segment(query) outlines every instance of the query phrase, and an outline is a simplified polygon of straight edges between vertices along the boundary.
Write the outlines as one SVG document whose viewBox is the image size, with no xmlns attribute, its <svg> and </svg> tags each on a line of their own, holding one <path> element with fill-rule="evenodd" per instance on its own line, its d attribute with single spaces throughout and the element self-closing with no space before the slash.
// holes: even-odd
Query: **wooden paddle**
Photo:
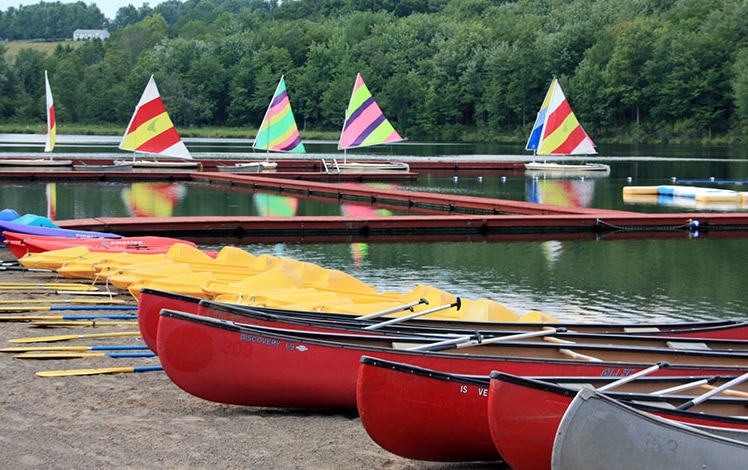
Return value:
<svg viewBox="0 0 748 470">
<path fill-rule="evenodd" d="M 645 369 L 639 371 L 633 374 L 628 375 L 621 378 L 608 384 L 598 388 L 597 390 L 603 392 L 620 386 L 626 384 L 639 378 L 650 374 L 659 370 L 671 366 L 667 361 L 661 361 Z"/>
<path fill-rule="evenodd" d="M 137 319 L 137 315 L 0 315 L 0 321 L 44 321 L 67 320 L 73 321 L 82 320 L 104 319 L 133 320 Z"/>
<path fill-rule="evenodd" d="M 138 321 L 118 320 L 104 320 L 95 319 L 91 320 L 52 320 L 54 321 L 41 320 L 31 321 L 29 325 L 37 327 L 87 327 L 110 326 L 120 326 L 118 325 L 134 326 L 138 325 Z"/>
<path fill-rule="evenodd" d="M 399 323 L 408 320 L 413 319 L 454 307 L 459 310 L 461 306 L 461 299 L 458 297 L 455 302 L 423 311 L 400 317 L 365 327 L 364 330 L 375 330 L 390 325 Z"/>
<path fill-rule="evenodd" d="M 8 347 L 0 349 L 0 352 L 22 352 L 45 351 L 101 351 L 124 350 L 145 350 L 149 349 L 147 345 L 116 345 L 108 346 L 104 345 L 92 346 L 65 346 L 53 345 L 51 346 L 32 346 Z"/>
<path fill-rule="evenodd" d="M 421 351 L 430 351 L 446 349 L 447 345 L 451 348 L 461 348 L 479 345 L 511 341 L 545 336 L 567 331 L 564 326 L 559 328 L 549 328 L 536 331 L 493 337 L 485 339 L 479 338 L 475 339 L 477 335 L 465 335 L 446 340 L 414 347 L 408 350 Z"/>
<path fill-rule="evenodd" d="M 132 332 L 120 332 L 98 333 L 75 335 L 64 335 L 50 336 L 34 337 L 10 339 L 9 342 L 14 343 L 52 342 L 61 341 L 80 339 L 103 338 L 110 337 L 139 336 L 141 335 L 140 331 L 136 331 Z"/>
<path fill-rule="evenodd" d="M 37 304 L 41 303 L 50 304 L 65 304 L 69 303 L 74 304 L 122 304 L 127 301 L 120 299 L 25 299 L 21 300 L 17 299 L 6 299 L 4 300 L 0 300 L 0 305 L 6 305 L 8 304 L 13 305 L 21 303 L 26 304 Z"/>
<path fill-rule="evenodd" d="M 163 366 L 144 366 L 140 367 L 116 367 L 108 368 L 86 369 L 41 371 L 36 373 L 37 376 L 44 377 L 58 377 L 71 376 L 94 375 L 104 374 L 125 373 L 135 373 L 153 371 L 159 371 L 163 370 Z"/>
<path fill-rule="evenodd" d="M 361 316 L 354 318 L 357 320 L 367 320 L 376 318 L 387 315 L 393 313 L 405 310 L 409 310 L 413 311 L 413 307 L 422 304 L 428 305 L 428 299 L 422 298 L 417 301 L 402 305 L 402 306 L 395 307 L 378 312 Z"/>
<path fill-rule="evenodd" d="M 137 310 L 137 305 L 111 305 L 81 306 L 77 305 L 57 306 L 22 306 L 0 306 L 0 312 L 40 311 L 80 311 L 103 310 Z"/>
<path fill-rule="evenodd" d="M 725 390 L 729 389 L 733 386 L 748 380 L 748 372 L 731 380 L 720 386 L 716 387 L 709 391 L 684 403 L 676 408 L 679 410 L 686 410 L 707 400 L 713 396 L 720 393 Z"/>
<path fill-rule="evenodd" d="M 75 358 L 98 357 L 125 358 L 148 357 L 154 357 L 156 354 L 152 352 L 134 353 L 116 353 L 94 352 L 62 352 L 36 353 L 28 352 L 13 356 L 14 358 L 23 359 L 70 359 Z"/>
</svg>

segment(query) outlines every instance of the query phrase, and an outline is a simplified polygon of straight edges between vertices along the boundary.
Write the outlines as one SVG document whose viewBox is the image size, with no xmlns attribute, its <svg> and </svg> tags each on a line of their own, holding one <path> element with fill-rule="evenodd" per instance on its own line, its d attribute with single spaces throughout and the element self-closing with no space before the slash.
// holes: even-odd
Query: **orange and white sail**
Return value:
<svg viewBox="0 0 748 470">
<path fill-rule="evenodd" d="M 578 121 L 567 100 L 556 78 L 554 78 L 550 86 L 539 112 L 526 148 L 528 150 L 534 150 L 539 155 L 569 155 L 596 154 L 595 145 Z"/>
<path fill-rule="evenodd" d="M 52 93 L 49 81 L 47 71 L 45 70 L 46 107 L 47 123 L 47 127 L 44 152 L 52 152 L 54 148 L 56 139 L 56 119 Z"/>
<path fill-rule="evenodd" d="M 138 103 L 119 146 L 120 149 L 143 153 L 155 154 L 161 156 L 188 159 L 192 159 L 191 154 L 184 144 L 168 114 L 161 98 L 152 74 L 150 79 Z"/>
</svg>

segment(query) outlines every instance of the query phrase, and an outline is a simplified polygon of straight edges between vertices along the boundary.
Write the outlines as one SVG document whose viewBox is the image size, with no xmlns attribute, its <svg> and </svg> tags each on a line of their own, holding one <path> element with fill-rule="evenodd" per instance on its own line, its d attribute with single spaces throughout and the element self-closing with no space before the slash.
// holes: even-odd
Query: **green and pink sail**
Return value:
<svg viewBox="0 0 748 470">
<path fill-rule="evenodd" d="M 346 113 L 345 121 L 337 149 L 354 148 L 396 142 L 404 140 L 393 127 L 374 100 L 360 73 L 356 77 L 354 88 Z"/>
<path fill-rule="evenodd" d="M 301 140 L 286 88 L 284 76 L 282 76 L 277 87 L 261 124 L 252 148 L 278 152 L 293 152 L 304 153 L 305 149 Z"/>
</svg>

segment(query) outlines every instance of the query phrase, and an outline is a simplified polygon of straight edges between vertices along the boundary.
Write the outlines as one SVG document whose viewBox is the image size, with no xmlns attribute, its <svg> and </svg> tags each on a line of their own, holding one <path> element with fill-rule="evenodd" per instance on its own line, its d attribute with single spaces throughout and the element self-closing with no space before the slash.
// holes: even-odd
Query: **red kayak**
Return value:
<svg viewBox="0 0 748 470">
<path fill-rule="evenodd" d="M 592 334 L 611 334 L 629 336 L 643 335 L 657 337 L 667 337 L 732 340 L 741 340 L 748 337 L 748 325 L 745 321 L 731 320 L 707 322 L 677 323 L 652 325 L 648 332 L 642 332 L 641 328 L 623 324 L 579 324 L 567 323 L 559 324 L 507 322 L 503 323 L 462 322 L 443 320 L 430 320 L 426 318 L 418 318 L 403 322 L 393 326 L 397 331 L 405 333 L 410 332 L 441 334 L 458 331 L 515 333 L 539 330 L 543 328 L 565 327 L 569 331 Z M 138 323 L 145 342 L 152 351 L 157 352 L 157 344 L 156 340 L 159 321 L 159 314 L 162 309 L 168 309 L 209 316 L 239 322 L 248 322 L 253 312 L 257 312 L 283 316 L 308 318 L 335 322 L 339 325 L 370 325 L 376 322 L 391 320 L 389 315 L 366 323 L 357 321 L 353 315 L 312 312 L 305 312 L 225 304 L 221 307 L 217 307 L 217 303 L 203 300 L 197 297 L 147 288 L 142 288 L 138 301 Z M 219 308 L 222 312 L 211 311 L 213 307 Z M 203 309 L 198 305 L 203 301 Z"/>
<path fill-rule="evenodd" d="M 550 468 L 553 443 L 561 418 L 576 395 L 577 390 L 543 381 L 529 379 L 498 372 L 491 373 L 487 408 L 489 428 L 495 445 L 502 458 L 515 470 Z M 707 402 L 685 411 L 664 408 L 656 405 L 643 403 L 657 401 L 657 397 L 645 396 L 634 402 L 637 408 L 667 418 L 687 423 L 738 429 L 748 429 L 745 404 L 738 401 L 738 408 L 728 404 Z M 716 408 L 724 407 L 722 411 L 710 412 Z"/>
<path fill-rule="evenodd" d="M 154 236 L 111 238 L 82 238 L 62 237 L 40 236 L 6 231 L 2 233 L 5 238 L 5 243 L 14 255 L 19 259 L 28 253 L 37 253 L 80 246 L 84 246 L 93 252 L 120 252 L 124 251 L 135 253 L 166 253 L 174 243 L 182 243 L 195 247 L 196 245 L 191 242 L 173 238 Z"/>
<path fill-rule="evenodd" d="M 692 351 L 637 350 L 599 346 L 583 348 L 585 357 L 598 356 L 608 359 L 601 362 L 570 358 L 552 344 L 509 342 L 456 348 L 452 345 L 441 351 L 444 343 L 435 344 L 433 338 L 373 336 L 263 328 L 170 310 L 162 310 L 157 333 L 157 350 L 165 371 L 172 381 L 187 392 L 206 400 L 236 405 L 311 408 L 356 408 L 356 381 L 361 355 L 375 355 L 384 359 L 462 374 L 487 375 L 493 370 L 537 376 L 626 376 L 661 360 L 668 360 L 673 366 L 657 371 L 658 375 L 696 375 L 713 374 L 730 375 L 748 368 L 748 357 L 744 354 Z"/>
<path fill-rule="evenodd" d="M 363 355 L 359 368 L 357 384 L 357 406 L 362 423 L 368 434 L 378 445 L 394 454 L 411 459 L 433 461 L 476 461 L 495 460 L 501 458 L 491 436 L 487 414 L 488 394 L 490 381 L 489 376 L 475 376 L 450 373 L 371 357 Z M 711 386 L 718 386 L 735 377 L 717 377 L 642 377 L 616 387 L 611 395 L 629 401 L 645 394 L 701 379 Z M 597 387 L 608 385 L 616 379 L 595 377 L 549 377 L 542 379 L 563 386 L 582 385 Z M 684 397 L 669 397 L 668 401 L 677 403 L 687 400 L 699 387 L 679 392 Z M 746 397 L 746 386 L 735 386 Z M 664 400 L 664 397 L 651 398 L 647 400 Z"/>
</svg>

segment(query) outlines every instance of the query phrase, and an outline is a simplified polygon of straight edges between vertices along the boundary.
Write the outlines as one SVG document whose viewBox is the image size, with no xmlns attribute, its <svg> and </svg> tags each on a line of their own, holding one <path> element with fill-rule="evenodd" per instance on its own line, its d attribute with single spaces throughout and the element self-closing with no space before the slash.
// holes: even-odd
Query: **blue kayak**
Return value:
<svg viewBox="0 0 748 470">
<path fill-rule="evenodd" d="M 34 235 L 63 237 L 82 238 L 122 238 L 122 236 L 117 234 L 102 232 L 69 229 L 34 226 L 7 221 L 0 220 L 0 233 L 4 231 L 10 231 L 14 232 Z M 1 241 L 5 238 L 0 236 Z"/>
</svg>

